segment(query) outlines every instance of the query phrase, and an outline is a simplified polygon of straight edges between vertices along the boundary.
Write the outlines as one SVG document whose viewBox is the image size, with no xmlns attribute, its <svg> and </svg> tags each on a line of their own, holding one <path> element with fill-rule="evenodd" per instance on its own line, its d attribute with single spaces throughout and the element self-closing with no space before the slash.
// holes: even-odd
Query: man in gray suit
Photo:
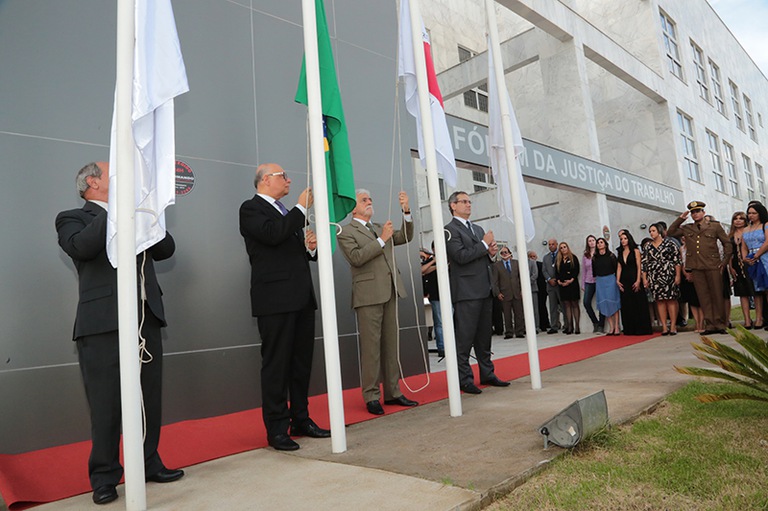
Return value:
<svg viewBox="0 0 768 511">
<path fill-rule="evenodd" d="M 482 392 L 474 383 L 474 377 L 469 362 L 470 351 L 473 347 L 478 361 L 481 384 L 504 387 L 510 384 L 501 380 L 494 374 L 494 366 L 491 360 L 492 310 L 491 283 L 491 258 L 495 256 L 498 249 L 492 232 L 485 233 L 483 229 L 469 221 L 471 213 L 471 200 L 466 192 L 457 191 L 450 196 L 448 202 L 453 219 L 445 227 L 447 234 L 446 251 L 448 256 L 451 295 L 454 306 L 454 319 L 460 389 L 466 393 L 477 394 Z"/>
<path fill-rule="evenodd" d="M 505 246 L 498 252 L 502 259 L 494 263 L 492 267 L 492 280 L 493 296 L 502 303 L 504 318 L 504 338 L 508 339 L 514 336 L 522 339 L 525 335 L 525 326 L 523 310 L 523 303 L 518 261 L 513 259 L 509 248 Z"/>
<path fill-rule="evenodd" d="M 381 394 L 379 384 L 383 381 L 384 403 L 388 405 L 415 406 L 419 403 L 405 397 L 400 390 L 399 383 L 397 304 L 397 299 L 406 296 L 405 288 L 395 261 L 394 246 L 408 243 L 413 238 L 413 225 L 407 193 L 400 192 L 399 201 L 404 217 L 400 230 L 395 232 L 391 220 L 382 225 L 370 223 L 373 213 L 373 201 L 368 190 L 360 189 L 356 191 L 357 202 L 352 221 L 343 228 L 337 239 L 343 254 L 351 266 L 353 284 L 352 293 L 352 306 L 357 314 L 360 344 L 361 376 L 362 393 L 368 412 L 378 416 L 384 413 L 380 400 Z"/>
<path fill-rule="evenodd" d="M 548 240 L 548 246 L 549 252 L 542 257 L 542 272 L 547 284 L 547 295 L 549 302 L 549 314 L 550 328 L 547 333 L 552 334 L 557 333 L 560 327 L 560 312 L 561 306 L 560 302 L 559 287 L 555 276 L 556 270 L 556 260 L 558 244 L 557 240 L 553 238 Z"/>
</svg>

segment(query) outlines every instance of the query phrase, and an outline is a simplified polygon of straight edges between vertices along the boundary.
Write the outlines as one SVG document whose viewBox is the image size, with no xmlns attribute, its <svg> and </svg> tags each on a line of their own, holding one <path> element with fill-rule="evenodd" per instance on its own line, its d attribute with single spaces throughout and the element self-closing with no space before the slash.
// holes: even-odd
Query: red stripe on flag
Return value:
<svg viewBox="0 0 768 511">
<path fill-rule="evenodd" d="M 426 66 L 428 84 L 428 88 L 431 95 L 437 99 L 443 109 L 444 109 L 443 101 L 441 93 L 439 89 L 433 62 L 431 55 L 430 43 L 424 40 L 424 47 Z"/>
</svg>

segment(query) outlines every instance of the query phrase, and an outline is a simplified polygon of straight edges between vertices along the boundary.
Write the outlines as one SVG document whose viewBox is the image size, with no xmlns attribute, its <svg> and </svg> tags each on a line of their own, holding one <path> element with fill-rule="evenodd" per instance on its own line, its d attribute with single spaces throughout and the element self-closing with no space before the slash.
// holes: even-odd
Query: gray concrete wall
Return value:
<svg viewBox="0 0 768 511">
<path fill-rule="evenodd" d="M 303 50 L 300 3 L 277 0 L 187 0 L 173 2 L 191 90 L 176 101 L 177 157 L 192 167 L 196 180 L 192 193 L 180 197 L 167 214 L 167 225 L 178 243 L 175 257 L 156 266 L 164 292 L 169 326 L 165 332 L 165 423 L 228 413 L 259 406 L 260 339 L 249 306 L 249 265 L 238 227 L 237 207 L 253 195 L 252 177 L 257 163 L 276 160 L 288 170 L 294 182 L 288 201 L 294 200 L 307 181 L 305 107 L 293 102 Z M 0 453 L 15 453 L 89 438 L 88 413 L 71 335 L 77 297 L 77 276 L 71 261 L 57 245 L 53 219 L 59 211 L 82 205 L 73 185 L 75 172 L 88 161 L 107 159 L 115 74 L 115 3 L 101 0 L 0 0 L 0 209 L 0 319 Z M 396 3 L 371 0 L 325 0 L 349 130 L 357 185 L 370 189 L 377 201 L 377 220 L 384 221 L 388 207 L 396 70 Z M 338 252 L 333 257 L 344 387 L 359 386 L 355 317 L 350 308 L 349 266 Z M 411 297 L 401 302 L 402 360 L 406 375 L 424 371 L 416 328 L 417 316 Z M 311 393 L 325 392 L 322 334 L 319 312 Z M 421 297 L 416 241 L 408 252 L 399 249 L 399 262 L 409 288 L 412 277 Z M 404 185 L 396 174 L 392 201 L 401 185 L 414 197 L 409 147 L 403 151 Z M 413 124 L 403 111 L 403 140 L 413 140 Z"/>
</svg>

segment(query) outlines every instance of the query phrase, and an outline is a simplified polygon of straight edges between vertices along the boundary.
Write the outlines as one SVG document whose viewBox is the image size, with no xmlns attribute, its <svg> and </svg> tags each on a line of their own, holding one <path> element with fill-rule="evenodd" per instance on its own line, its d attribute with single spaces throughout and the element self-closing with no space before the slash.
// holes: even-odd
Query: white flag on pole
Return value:
<svg viewBox="0 0 768 511">
<path fill-rule="evenodd" d="M 456 166 L 453 148 L 447 125 L 443 103 L 437 80 L 431 55 L 430 41 L 422 20 L 418 20 L 422 30 L 422 37 L 424 45 L 431 114 L 435 140 L 435 147 L 437 155 L 437 171 L 449 186 L 456 187 Z M 422 166 L 426 169 L 426 163 L 419 111 L 416 71 L 413 48 L 409 4 L 409 0 L 400 0 L 399 52 L 398 68 L 400 77 L 404 77 L 406 109 L 417 120 L 418 150 Z"/>
<path fill-rule="evenodd" d="M 493 175 L 498 188 L 498 203 L 500 216 L 514 225 L 512 203 L 513 199 L 509 180 L 502 127 L 501 110 L 497 89 L 493 61 L 493 57 L 489 42 L 488 50 L 489 60 L 488 96 L 489 104 L 489 134 L 490 158 Z M 507 90 L 505 88 L 501 92 L 508 104 L 512 133 L 514 157 L 516 163 L 514 172 L 518 180 L 523 217 L 525 238 L 528 243 L 535 237 L 535 229 L 530 204 L 520 168 L 519 156 L 524 150 L 521 134 Z"/>
<path fill-rule="evenodd" d="M 189 90 L 186 73 L 170 0 L 136 0 L 135 9 L 136 38 L 134 52 L 131 120 L 136 153 L 135 158 L 136 250 L 138 254 L 165 238 L 164 209 L 175 202 L 175 147 L 174 98 Z M 114 178 L 117 171 L 116 148 L 116 117 L 113 110 L 110 150 L 109 220 L 107 230 L 107 253 L 112 266 L 117 267 L 116 211 L 115 202 L 118 186 Z"/>
</svg>

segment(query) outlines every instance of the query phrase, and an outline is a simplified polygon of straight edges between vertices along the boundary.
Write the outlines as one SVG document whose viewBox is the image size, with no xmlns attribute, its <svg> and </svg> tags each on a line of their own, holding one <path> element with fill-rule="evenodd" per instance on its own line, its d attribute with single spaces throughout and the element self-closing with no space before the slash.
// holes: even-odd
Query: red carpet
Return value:
<svg viewBox="0 0 768 511">
<path fill-rule="evenodd" d="M 91 443 L 87 441 L 13 455 L 0 455 L 0 492 L 10 510 L 17 510 L 91 491 L 87 474 L 87 461 Z M 214 459 L 267 446 L 260 408 L 247 411 L 203 419 L 180 422 L 163 427 L 160 452 L 166 465 L 173 468 L 189 466 Z M 653 338 L 656 334 L 648 336 L 628 336 L 610 337 L 604 336 L 540 350 L 539 355 L 541 371 L 578 361 Z M 507 381 L 514 380 L 529 374 L 527 353 L 494 360 L 497 377 Z M 366 412 L 359 388 L 344 390 L 345 424 L 352 424 L 376 418 Z M 421 403 L 429 403 L 447 398 L 446 372 L 430 373 L 431 385 L 413 397 Z M 326 395 L 310 397 L 310 412 L 320 427 L 329 427 Z M 414 389 L 423 385 L 426 375 L 408 377 L 408 384 Z M 401 407 L 384 405 L 387 414 L 405 410 Z"/>
</svg>

